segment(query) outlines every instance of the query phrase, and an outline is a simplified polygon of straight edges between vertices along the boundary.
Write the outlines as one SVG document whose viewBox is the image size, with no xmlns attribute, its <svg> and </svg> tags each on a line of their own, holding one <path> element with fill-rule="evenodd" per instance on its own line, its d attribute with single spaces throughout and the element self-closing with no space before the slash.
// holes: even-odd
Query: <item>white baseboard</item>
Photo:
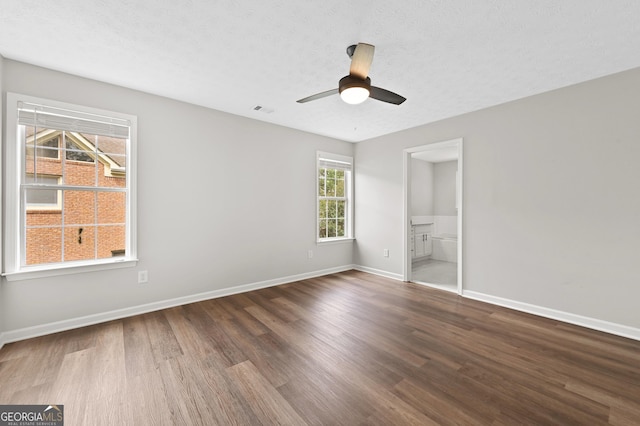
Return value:
<svg viewBox="0 0 640 426">
<path fill-rule="evenodd" d="M 18 341 L 54 333 L 110 321 L 192 303 L 260 289 L 307 279 L 354 269 L 353 264 L 337 267 L 263 281 L 222 289 L 161 301 L 76 318 L 8 331 L 0 334 L 0 348 L 6 343 Z"/>
<path fill-rule="evenodd" d="M 472 299 L 477 300 L 544 317 L 600 331 L 632 339 L 636 340 L 640 340 L 640 329 L 628 326 L 583 316 L 525 303 L 473 291 L 463 290 L 462 296 Z"/>
<path fill-rule="evenodd" d="M 0 333 L 0 349 L 7 343 L 68 330 L 155 311 L 168 308 L 260 289 L 354 269 L 360 271 L 377 275 L 399 281 L 403 280 L 403 275 L 358 265 L 344 265 L 344 266 L 315 271 L 222 289 L 121 309 L 25 328 Z M 640 341 L 640 329 L 556 310 L 472 291 L 464 290 L 461 296 L 537 315 Z"/>
<path fill-rule="evenodd" d="M 359 265 L 353 265 L 351 269 L 354 269 L 359 271 L 368 273 L 381 276 L 399 281 L 403 281 L 403 275 L 368 267 Z"/>
<path fill-rule="evenodd" d="M 640 329 L 624 325 L 556 310 L 526 303 L 463 289 L 462 296 L 472 299 L 477 300 L 544 317 L 620 336 L 640 341 Z M 396 280 L 403 281 L 403 275 L 354 264 L 352 269 L 385 277 Z"/>
</svg>

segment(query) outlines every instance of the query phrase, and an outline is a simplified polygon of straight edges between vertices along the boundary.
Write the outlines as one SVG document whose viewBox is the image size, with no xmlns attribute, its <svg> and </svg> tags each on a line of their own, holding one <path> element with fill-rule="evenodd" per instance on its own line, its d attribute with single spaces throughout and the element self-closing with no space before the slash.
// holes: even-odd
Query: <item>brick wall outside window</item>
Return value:
<svg viewBox="0 0 640 426">
<path fill-rule="evenodd" d="M 45 210 L 27 209 L 26 254 L 26 264 L 30 265 L 73 260 L 94 259 L 97 239 L 97 259 L 113 257 L 114 252 L 125 250 L 126 193 L 79 191 L 64 191 L 63 204 L 64 213 L 58 209 Z M 98 161 L 98 172 L 96 177 L 95 163 L 65 160 L 64 164 L 66 184 L 82 186 L 93 186 L 97 177 L 99 187 L 126 187 L 126 178 L 105 176 L 104 164 Z M 39 173 L 51 176 L 62 176 L 62 162 L 57 159 L 37 157 Z M 33 173 L 33 164 L 27 162 L 26 173 Z M 63 231 L 64 233 L 64 260 L 62 257 Z M 45 228 L 28 228 L 31 226 L 48 226 Z"/>
</svg>

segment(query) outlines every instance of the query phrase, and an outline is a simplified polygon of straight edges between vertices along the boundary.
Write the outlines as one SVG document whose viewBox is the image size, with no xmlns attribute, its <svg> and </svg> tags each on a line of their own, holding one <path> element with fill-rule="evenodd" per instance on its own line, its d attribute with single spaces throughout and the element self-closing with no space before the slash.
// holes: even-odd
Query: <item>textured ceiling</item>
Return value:
<svg viewBox="0 0 640 426">
<path fill-rule="evenodd" d="M 265 1 L 197 0 L 0 0 L 0 53 L 4 57 L 148 92 L 248 117 L 349 141 L 359 141 L 640 66 L 640 1 L 634 0 L 409 0 L 394 2 L 383 0 Z M 399 107 L 369 99 L 360 105 L 346 105 L 337 95 L 305 104 L 296 103 L 296 99 L 337 87 L 337 80 L 348 73 L 350 61 L 344 49 L 360 41 L 377 46 L 370 74 L 373 84 L 404 95 L 408 100 Z M 260 104 L 267 112 L 253 111 Z"/>
</svg>

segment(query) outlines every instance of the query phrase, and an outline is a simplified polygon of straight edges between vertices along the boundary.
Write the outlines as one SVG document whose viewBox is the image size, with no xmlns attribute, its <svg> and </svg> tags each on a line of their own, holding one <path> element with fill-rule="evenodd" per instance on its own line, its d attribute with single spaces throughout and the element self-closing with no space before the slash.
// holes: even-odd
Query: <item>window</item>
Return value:
<svg viewBox="0 0 640 426">
<path fill-rule="evenodd" d="M 59 190 L 53 189 L 32 189 L 26 192 L 26 207 L 27 211 L 32 210 L 61 210 L 61 195 Z M 34 174 L 27 173 L 25 177 L 26 183 L 31 185 L 42 184 L 43 187 L 50 188 L 56 188 L 60 182 L 60 177 L 54 176 L 38 175 L 37 180 Z"/>
<path fill-rule="evenodd" d="M 352 213 L 353 209 L 351 200 L 352 188 L 352 158 L 340 155 L 318 152 L 317 157 L 317 186 L 318 190 L 317 213 L 317 238 L 320 242 L 352 238 Z"/>
<path fill-rule="evenodd" d="M 5 275 L 11 280 L 115 267 L 134 266 L 136 258 L 135 220 L 135 153 L 136 117 L 9 93 L 7 99 L 6 211 L 5 222 Z"/>
</svg>

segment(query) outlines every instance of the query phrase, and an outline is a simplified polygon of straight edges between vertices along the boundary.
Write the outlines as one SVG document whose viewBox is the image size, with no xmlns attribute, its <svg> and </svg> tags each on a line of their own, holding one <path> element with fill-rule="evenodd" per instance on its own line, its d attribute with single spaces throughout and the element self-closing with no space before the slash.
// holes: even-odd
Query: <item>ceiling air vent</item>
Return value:
<svg viewBox="0 0 640 426">
<path fill-rule="evenodd" d="M 256 111 L 268 114 L 274 112 L 274 109 L 269 107 L 266 107 L 261 105 L 257 105 L 252 108 L 255 112 Z"/>
</svg>

